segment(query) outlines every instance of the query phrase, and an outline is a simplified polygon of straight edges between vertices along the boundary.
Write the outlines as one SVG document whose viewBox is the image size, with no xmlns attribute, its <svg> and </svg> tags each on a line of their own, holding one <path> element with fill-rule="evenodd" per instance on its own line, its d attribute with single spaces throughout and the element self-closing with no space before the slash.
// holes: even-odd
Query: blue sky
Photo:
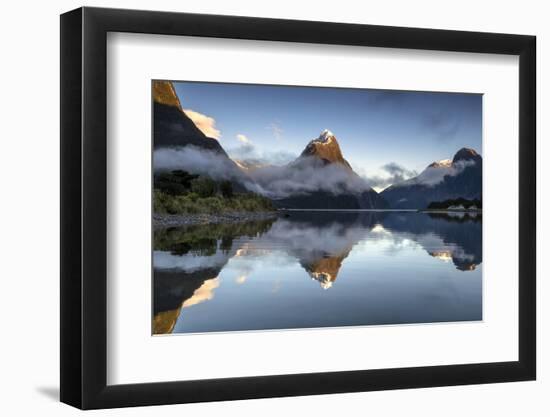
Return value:
<svg viewBox="0 0 550 417">
<path fill-rule="evenodd" d="M 189 109 L 209 117 L 208 121 L 217 129 L 220 143 L 232 157 L 239 158 L 254 155 L 272 163 L 282 164 L 298 156 L 310 140 L 317 137 L 325 129 L 331 130 L 337 138 L 344 156 L 358 173 L 365 176 L 385 176 L 384 166 L 392 162 L 408 170 L 420 172 L 431 162 L 452 157 L 457 150 L 463 147 L 470 147 L 482 154 L 482 96 L 474 94 L 438 93 L 382 90 L 255 85 L 237 84 L 189 82 L 174 82 L 176 91 L 184 109 Z"/>
</svg>

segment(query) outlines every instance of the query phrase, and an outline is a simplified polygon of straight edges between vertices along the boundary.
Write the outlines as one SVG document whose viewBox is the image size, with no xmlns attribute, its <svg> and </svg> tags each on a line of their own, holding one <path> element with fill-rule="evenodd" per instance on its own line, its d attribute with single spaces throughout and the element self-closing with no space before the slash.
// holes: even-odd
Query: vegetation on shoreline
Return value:
<svg viewBox="0 0 550 417">
<path fill-rule="evenodd" d="M 187 226 L 182 228 L 163 229 L 155 232 L 154 237 L 153 246 L 155 250 L 169 251 L 174 254 L 181 255 L 186 254 L 191 252 L 205 256 L 215 255 L 217 249 L 226 251 L 231 249 L 233 239 L 240 236 L 246 236 L 250 238 L 254 238 L 260 236 L 268 231 L 275 220 L 273 218 L 268 220 L 254 221 L 245 223 L 221 224 L 208 224 Z"/>
<path fill-rule="evenodd" d="M 446 222 L 463 223 L 471 222 L 476 223 L 482 222 L 482 214 L 476 211 L 454 212 L 444 212 L 441 211 L 437 212 L 428 212 L 427 214 L 430 218 L 435 219 L 442 219 L 446 221 Z"/>
<path fill-rule="evenodd" d="M 439 202 L 431 202 L 426 209 L 431 210 L 479 210 L 482 208 L 482 204 L 481 200 L 476 199 L 470 200 L 462 198 L 456 199 L 451 199 Z"/>
<path fill-rule="evenodd" d="M 270 200 L 260 195 L 248 192 L 234 192 L 232 181 L 215 181 L 208 177 L 188 174 L 186 171 L 179 170 L 155 175 L 154 184 L 153 208 L 155 213 L 164 214 L 186 214 L 209 213 L 274 211 L 275 209 Z"/>
</svg>

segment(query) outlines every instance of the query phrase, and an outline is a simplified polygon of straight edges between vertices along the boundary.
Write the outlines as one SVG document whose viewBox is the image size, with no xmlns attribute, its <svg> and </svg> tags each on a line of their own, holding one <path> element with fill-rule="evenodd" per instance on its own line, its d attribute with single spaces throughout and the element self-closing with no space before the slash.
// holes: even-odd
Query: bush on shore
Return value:
<svg viewBox="0 0 550 417">
<path fill-rule="evenodd" d="M 226 198 L 220 195 L 201 197 L 200 194 L 192 192 L 187 194 L 175 195 L 171 195 L 159 190 L 154 190 L 154 212 L 164 214 L 185 214 L 208 213 L 210 214 L 228 212 L 246 212 L 273 211 L 274 207 L 269 199 L 258 195 L 249 193 L 235 194 L 230 198 Z"/>
<path fill-rule="evenodd" d="M 169 172 L 156 173 L 154 180 L 154 213 L 172 214 L 217 213 L 242 211 L 243 212 L 271 211 L 275 210 L 270 200 L 257 194 L 247 192 L 243 193 L 235 192 L 233 184 L 230 180 L 226 180 L 218 182 L 207 176 L 191 174 L 183 170 L 176 170 Z"/>
<path fill-rule="evenodd" d="M 443 201 L 435 201 L 430 203 L 427 208 L 434 210 L 445 210 L 454 207 L 462 207 L 465 209 L 482 209 L 482 201 L 477 199 L 470 200 L 462 198 L 458 198 L 456 199 L 451 199 Z"/>
</svg>

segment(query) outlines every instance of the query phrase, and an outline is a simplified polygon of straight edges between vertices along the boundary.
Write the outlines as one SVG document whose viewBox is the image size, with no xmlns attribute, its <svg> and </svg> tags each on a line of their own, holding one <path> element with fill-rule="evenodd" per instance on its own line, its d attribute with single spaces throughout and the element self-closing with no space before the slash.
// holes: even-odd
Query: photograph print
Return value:
<svg viewBox="0 0 550 417">
<path fill-rule="evenodd" d="M 152 335 L 214 332 L 279 330 L 482 321 L 482 94 L 152 80 L 152 186 L 153 212 Z"/>
</svg>

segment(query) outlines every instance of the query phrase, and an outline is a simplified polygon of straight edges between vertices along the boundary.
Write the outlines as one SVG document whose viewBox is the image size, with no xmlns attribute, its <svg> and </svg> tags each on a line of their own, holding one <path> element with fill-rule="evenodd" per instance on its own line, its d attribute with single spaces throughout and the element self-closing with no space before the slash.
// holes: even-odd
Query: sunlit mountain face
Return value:
<svg viewBox="0 0 550 417">
<path fill-rule="evenodd" d="M 233 160 L 238 167 L 246 173 L 253 170 L 269 167 L 270 165 L 259 161 L 251 160 L 247 160 L 233 159 Z"/>
<path fill-rule="evenodd" d="M 301 263 L 304 268 L 314 280 L 318 281 L 323 289 L 327 289 L 331 288 L 337 277 L 343 261 L 349 252 L 348 252 L 338 256 L 334 256 L 326 255 L 311 263 Z"/>
<path fill-rule="evenodd" d="M 297 177 L 297 183 L 313 185 L 309 190 L 303 189 L 284 198 L 274 199 L 275 204 L 279 207 L 306 209 L 310 208 L 325 209 L 381 209 L 389 207 L 387 202 L 382 198 L 370 187 L 366 181 L 355 172 L 350 164 L 344 157 L 337 139 L 333 133 L 326 129 L 316 138 L 310 141 L 297 159 L 287 166 L 287 170 Z"/>
<path fill-rule="evenodd" d="M 353 165 L 348 161 L 357 161 L 356 154 L 344 155 L 342 144 L 346 145 L 345 149 L 357 149 L 357 135 L 343 134 L 338 140 L 335 133 L 326 129 L 312 139 L 306 136 L 293 140 L 303 146 L 301 153 L 286 155 L 284 163 L 277 164 L 259 154 L 246 135 L 236 134 L 250 150 L 251 155 L 234 155 L 227 143 L 221 140 L 221 132 L 214 127 L 214 119 L 188 108 L 184 97 L 178 97 L 174 83 L 168 81 L 154 81 L 152 85 L 154 145 L 153 163 L 155 175 L 180 170 L 196 175 L 208 176 L 217 181 L 230 180 L 234 190 L 259 194 L 271 200 L 277 208 L 298 209 L 424 209 L 431 203 L 460 198 L 482 201 L 482 157 L 476 150 L 464 147 L 455 152 L 452 158 L 439 160 L 431 163 L 417 176 L 415 170 L 409 170 L 392 161 L 380 161 L 380 165 L 391 175 L 391 182 L 380 183 L 380 178 L 369 178 L 364 172 L 382 168 L 377 166 Z M 372 155 L 378 153 L 369 146 L 360 151 Z M 271 144 L 264 144 L 263 152 L 269 153 Z M 396 158 L 409 157 L 396 150 Z M 361 137 L 366 143 L 370 137 Z"/>
<path fill-rule="evenodd" d="M 207 136 L 208 130 L 202 128 L 194 112 L 184 109 L 172 83 L 168 81 L 154 81 L 153 86 L 154 130 L 154 148 L 153 163 L 155 175 L 179 170 L 195 175 L 208 176 L 215 180 L 231 180 L 234 190 L 257 193 L 272 200 L 277 207 L 292 208 L 320 208 L 368 209 L 387 208 L 387 203 L 353 169 L 343 155 L 338 141 L 332 132 L 325 130 L 318 137 L 311 140 L 304 138 L 305 149 L 295 160 L 282 166 L 270 164 L 257 159 L 229 158 L 227 152 L 216 138 Z"/>
<path fill-rule="evenodd" d="M 213 152 L 225 158 L 229 159 L 225 151 L 217 140 L 204 134 L 193 121 L 185 112 L 176 93 L 173 83 L 169 81 L 155 81 L 152 86 L 153 104 L 154 136 L 154 149 L 169 149 L 193 146 Z"/>
<path fill-rule="evenodd" d="M 348 161 L 344 158 L 338 142 L 333 133 L 326 128 L 319 136 L 318 138 L 311 140 L 303 151 L 301 155 L 302 158 L 312 157 L 320 160 L 327 164 L 332 163 L 338 164 L 352 170 L 351 166 Z"/>
<path fill-rule="evenodd" d="M 155 234 L 154 267 L 154 303 L 153 334 L 192 332 L 317 327 L 345 325 L 397 324 L 415 322 L 477 320 L 481 318 L 481 271 L 476 267 L 482 263 L 481 217 L 460 219 L 423 213 L 354 212 L 342 213 L 318 212 L 292 212 L 288 216 L 268 221 L 218 225 L 212 224 L 160 231 Z"/>
<path fill-rule="evenodd" d="M 337 138 L 330 130 L 324 130 L 318 137 L 307 142 L 301 154 L 289 163 L 282 165 L 267 164 L 255 159 L 248 160 L 234 159 L 236 164 L 246 176 L 246 185 L 249 189 L 259 193 L 271 199 L 276 206 L 282 208 L 317 209 L 380 209 L 388 207 L 387 203 L 368 185 L 367 181 L 358 175 L 350 164 L 344 157 Z"/>
<path fill-rule="evenodd" d="M 245 249 L 233 244 L 233 239 L 249 235 L 256 236 L 268 230 L 273 221 L 261 221 L 242 224 L 223 224 L 194 226 L 177 229 L 156 230 L 154 236 L 153 262 L 154 266 L 154 305 L 153 334 L 160 334 L 171 333 L 178 317 L 182 314 L 182 308 L 186 308 L 211 299 L 219 283 L 217 276 L 230 259 L 239 255 Z"/>
<path fill-rule="evenodd" d="M 152 81 L 154 218 L 152 334 L 161 334 L 290 329 L 482 320 L 482 204 L 481 103 L 480 95 L 243 85 Z M 276 116 L 287 120 L 284 128 L 272 119 Z M 269 220 L 249 221 L 266 216 Z"/>
</svg>

